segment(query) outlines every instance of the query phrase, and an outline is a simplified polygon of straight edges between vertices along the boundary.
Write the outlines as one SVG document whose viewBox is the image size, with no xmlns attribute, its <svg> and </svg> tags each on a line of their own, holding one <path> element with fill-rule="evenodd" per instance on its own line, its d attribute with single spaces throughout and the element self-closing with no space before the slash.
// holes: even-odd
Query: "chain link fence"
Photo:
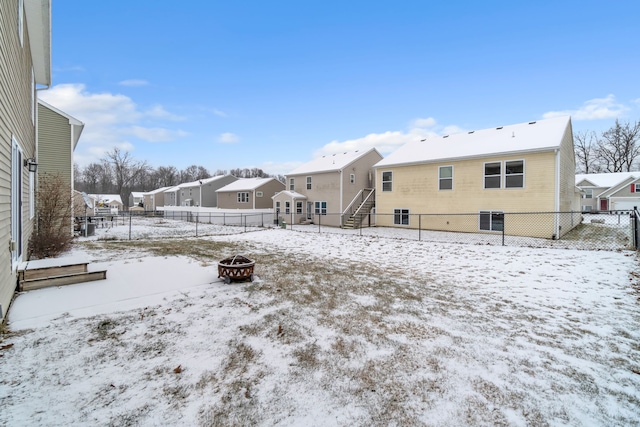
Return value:
<svg viewBox="0 0 640 427">
<path fill-rule="evenodd" d="M 374 214 L 364 215 L 356 222 L 362 225 L 354 229 L 323 226 L 323 222 L 333 222 L 326 217 L 340 214 L 315 215 L 311 218 L 312 224 L 300 224 L 288 223 L 286 228 L 301 231 L 391 237 L 424 241 L 490 245 L 601 250 L 626 250 L 635 249 L 634 228 L 635 218 L 632 212 L 624 211 L 599 214 L 585 214 L 578 212 L 525 212 L 509 213 L 490 211 L 475 213 L 429 214 L 411 214 L 400 210 L 393 214 Z"/>
<path fill-rule="evenodd" d="M 95 224 L 99 227 L 119 225 L 131 226 L 131 220 L 143 217 L 154 220 L 150 226 L 167 227 L 171 222 L 182 223 L 180 235 L 196 236 L 237 233 L 275 227 L 302 232 L 335 233 L 362 236 L 373 236 L 433 242 L 509 246 L 603 250 L 636 250 L 640 235 L 640 224 L 633 212 L 625 211 L 593 214 L 576 212 L 526 212 L 508 213 L 493 211 L 474 213 L 428 214 L 412 214 L 403 209 L 391 214 L 363 214 L 355 223 L 360 225 L 355 228 L 342 228 L 327 224 L 341 223 L 341 213 L 312 214 L 296 221 L 293 214 L 282 214 L 277 217 L 271 212 L 223 213 L 177 211 L 132 213 L 110 218 L 109 224 Z"/>
</svg>

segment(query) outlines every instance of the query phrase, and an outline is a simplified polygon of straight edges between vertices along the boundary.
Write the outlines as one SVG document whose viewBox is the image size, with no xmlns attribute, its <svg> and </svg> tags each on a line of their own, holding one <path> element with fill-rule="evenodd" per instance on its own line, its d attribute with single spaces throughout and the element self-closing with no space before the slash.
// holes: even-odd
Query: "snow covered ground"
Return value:
<svg viewBox="0 0 640 427">
<path fill-rule="evenodd" d="M 128 226 L 97 230 L 97 236 L 79 241 L 73 252 L 93 260 L 92 268 L 107 268 L 108 280 L 19 294 L 9 313 L 9 333 L 0 337 L 0 425 L 277 425 L 286 426 L 403 425 L 459 426 L 464 425 L 640 425 L 640 272 L 635 252 L 595 251 L 416 241 L 396 230 L 370 235 L 307 232 L 294 230 L 202 226 L 205 237 L 193 238 L 193 224 L 154 219 L 131 227 L 137 240 L 128 241 Z M 256 260 L 256 282 L 224 284 L 217 276 L 216 261 L 238 252 Z"/>
</svg>

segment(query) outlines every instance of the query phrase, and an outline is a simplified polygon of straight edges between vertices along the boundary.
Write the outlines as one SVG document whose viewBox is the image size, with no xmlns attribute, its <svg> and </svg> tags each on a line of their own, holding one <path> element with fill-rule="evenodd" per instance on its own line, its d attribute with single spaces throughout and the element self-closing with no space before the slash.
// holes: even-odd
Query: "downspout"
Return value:
<svg viewBox="0 0 640 427">
<path fill-rule="evenodd" d="M 340 185 L 339 196 L 340 198 L 339 203 L 340 221 L 340 227 L 342 227 L 343 223 L 343 183 L 343 171 L 341 168 L 340 173 Z"/>
<path fill-rule="evenodd" d="M 555 207 L 554 209 L 556 213 L 554 216 L 554 235 L 556 239 L 560 239 L 560 229 L 558 212 L 560 211 L 560 148 L 555 149 L 555 153 L 556 157 L 555 162 L 555 202 L 554 200 Z"/>
</svg>

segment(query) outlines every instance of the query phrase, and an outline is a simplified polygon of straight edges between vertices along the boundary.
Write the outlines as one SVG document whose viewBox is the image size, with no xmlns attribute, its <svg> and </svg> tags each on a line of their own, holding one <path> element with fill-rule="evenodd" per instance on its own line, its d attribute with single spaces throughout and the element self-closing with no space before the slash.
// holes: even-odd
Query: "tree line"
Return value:
<svg viewBox="0 0 640 427">
<path fill-rule="evenodd" d="M 192 165 L 180 170 L 173 166 L 162 166 L 155 168 L 149 165 L 146 161 L 135 159 L 129 152 L 123 151 L 116 147 L 104 155 L 99 161 L 91 163 L 84 167 L 74 164 L 74 189 L 91 194 L 119 194 L 125 206 L 128 205 L 129 196 L 131 192 L 148 192 L 159 188 L 172 186 L 220 175 L 232 175 L 239 178 L 263 178 L 274 177 L 284 183 L 284 176 L 278 175 L 271 175 L 258 168 L 239 168 L 228 170 L 217 170 L 213 173 L 203 166 L 197 165 Z"/>
<path fill-rule="evenodd" d="M 575 132 L 574 137 L 574 146 L 576 158 L 576 173 L 601 173 L 628 172 L 640 170 L 640 122 L 629 122 L 621 123 L 617 119 L 612 127 L 600 133 L 589 131 Z"/>
</svg>

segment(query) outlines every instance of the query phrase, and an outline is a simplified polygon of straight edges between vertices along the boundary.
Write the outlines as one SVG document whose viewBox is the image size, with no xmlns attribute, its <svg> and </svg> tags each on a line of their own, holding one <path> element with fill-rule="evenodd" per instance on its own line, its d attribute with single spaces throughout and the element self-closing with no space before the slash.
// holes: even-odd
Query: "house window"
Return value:
<svg viewBox="0 0 640 427">
<path fill-rule="evenodd" d="M 501 211 L 480 211 L 479 222 L 479 229 L 489 231 L 504 231 L 504 213 Z"/>
<path fill-rule="evenodd" d="M 295 185 L 295 183 L 294 178 L 290 178 L 289 183 L 289 189 L 290 191 L 294 191 Z"/>
<path fill-rule="evenodd" d="M 501 188 L 501 162 L 492 162 L 490 163 L 484 163 L 484 189 L 497 188 Z"/>
<path fill-rule="evenodd" d="M 392 171 L 385 171 L 387 172 L 382 172 L 382 191 L 387 192 L 393 191 L 392 190 L 392 178 L 393 176 Z"/>
<path fill-rule="evenodd" d="M 409 209 L 394 209 L 394 224 L 397 225 L 409 225 Z"/>
<path fill-rule="evenodd" d="M 192 190 L 190 187 L 189 192 L 189 196 L 192 196 Z"/>
<path fill-rule="evenodd" d="M 306 188 L 307 190 L 311 190 L 312 188 L 312 178 L 313 177 L 310 176 L 306 177 Z"/>
<path fill-rule="evenodd" d="M 327 213 L 327 202 L 325 201 L 320 202 L 316 201 L 315 204 L 315 214 L 318 215 L 326 215 Z"/>
<path fill-rule="evenodd" d="M 237 195 L 237 199 L 238 203 L 248 203 L 249 201 L 249 193 L 247 192 L 238 192 Z"/>
<path fill-rule="evenodd" d="M 297 201 L 296 204 L 296 214 L 302 214 L 303 212 L 303 202 L 301 201 Z"/>
<path fill-rule="evenodd" d="M 591 212 L 592 210 L 592 206 L 588 205 L 583 205 L 582 208 L 582 212 Z"/>
<path fill-rule="evenodd" d="M 291 202 L 287 201 L 285 203 L 285 214 L 290 214 L 290 203 Z"/>
<path fill-rule="evenodd" d="M 184 196 L 185 194 L 183 189 L 181 192 L 181 196 Z"/>
<path fill-rule="evenodd" d="M 263 197 L 263 192 L 261 191 L 257 191 L 256 193 L 256 197 Z"/>
<path fill-rule="evenodd" d="M 279 213 L 280 211 L 280 201 L 276 201 L 276 213 Z"/>
<path fill-rule="evenodd" d="M 451 190 L 453 182 L 453 166 L 443 166 L 439 168 L 439 190 Z"/>
<path fill-rule="evenodd" d="M 638 193 L 640 192 L 640 184 L 636 184 L 638 183 L 634 184 L 635 187 L 633 192 Z"/>
<path fill-rule="evenodd" d="M 518 160 L 516 161 L 505 161 L 505 188 L 524 188 L 524 160 Z"/>
<path fill-rule="evenodd" d="M 355 184 L 355 174 L 350 174 L 350 184 Z"/>
<path fill-rule="evenodd" d="M 589 199 L 593 198 L 593 189 L 584 189 L 585 194 L 584 194 L 583 198 Z"/>
</svg>

